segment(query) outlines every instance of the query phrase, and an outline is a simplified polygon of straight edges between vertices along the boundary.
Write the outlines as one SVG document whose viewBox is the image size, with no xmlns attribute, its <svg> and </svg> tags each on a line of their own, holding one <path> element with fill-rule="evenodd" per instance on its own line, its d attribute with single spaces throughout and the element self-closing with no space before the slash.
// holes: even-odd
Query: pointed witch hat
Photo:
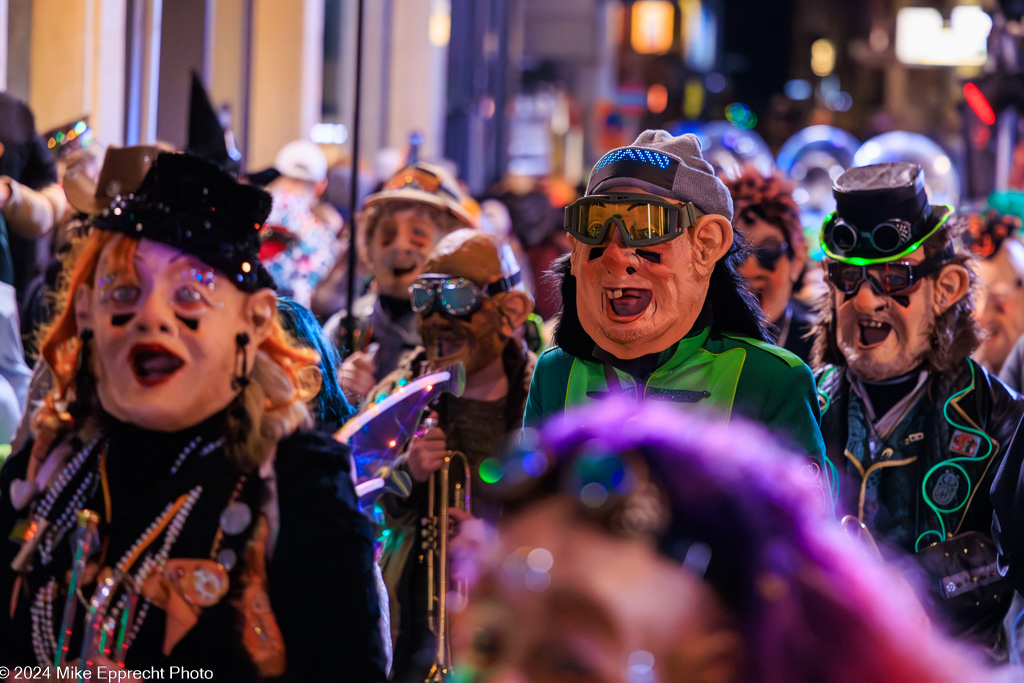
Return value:
<svg viewBox="0 0 1024 683">
<path fill-rule="evenodd" d="M 217 166 L 222 170 L 236 176 L 240 169 L 237 161 L 231 158 L 228 152 L 224 129 L 213 107 L 198 72 L 193 71 L 191 89 L 188 137 L 186 151 Z"/>
</svg>

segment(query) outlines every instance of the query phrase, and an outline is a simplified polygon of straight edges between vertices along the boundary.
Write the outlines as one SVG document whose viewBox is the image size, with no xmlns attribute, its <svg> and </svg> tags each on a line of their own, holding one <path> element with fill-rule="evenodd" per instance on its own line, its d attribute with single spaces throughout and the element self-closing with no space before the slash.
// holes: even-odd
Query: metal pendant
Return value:
<svg viewBox="0 0 1024 683">
<path fill-rule="evenodd" d="M 233 501 L 223 511 L 220 516 L 220 524 L 225 534 L 230 535 L 238 535 L 248 528 L 252 520 L 252 513 L 249 506 L 239 501 Z"/>
<path fill-rule="evenodd" d="M 233 569 L 237 562 L 237 555 L 233 549 L 225 548 L 220 550 L 217 556 L 217 561 L 229 572 Z"/>
</svg>

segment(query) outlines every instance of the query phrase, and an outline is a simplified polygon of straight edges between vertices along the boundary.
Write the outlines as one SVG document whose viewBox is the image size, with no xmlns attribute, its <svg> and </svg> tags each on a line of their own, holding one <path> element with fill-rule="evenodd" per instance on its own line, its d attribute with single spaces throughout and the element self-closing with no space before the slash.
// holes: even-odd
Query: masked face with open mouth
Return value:
<svg viewBox="0 0 1024 683">
<path fill-rule="evenodd" d="M 409 297 L 409 288 L 421 273 L 428 256 L 441 235 L 441 231 L 431 218 L 427 209 L 414 203 L 406 203 L 402 209 L 383 209 L 385 213 L 378 218 L 378 222 L 367 246 L 379 292 L 387 296 L 403 299 Z"/>
<path fill-rule="evenodd" d="M 412 306 L 417 314 L 419 330 L 432 369 L 439 369 L 460 361 L 465 365 L 468 389 L 489 383 L 486 372 L 474 378 L 480 370 L 499 363 L 508 340 L 533 308 L 528 295 L 516 288 L 521 278 L 521 271 L 510 248 L 495 237 L 474 229 L 460 229 L 449 234 L 439 242 L 425 268 L 426 272 L 415 284 L 412 291 Z"/>
<path fill-rule="evenodd" d="M 467 376 L 473 374 L 501 356 L 506 341 L 501 332 L 501 318 L 495 302 L 488 298 L 483 300 L 479 309 L 468 316 L 450 316 L 435 312 L 420 318 L 419 327 L 423 343 L 432 368 L 439 369 L 461 361 L 465 366 Z"/>
<path fill-rule="evenodd" d="M 642 247 L 627 245 L 619 229 L 608 230 L 608 239 L 600 246 L 588 245 L 570 236 L 572 247 L 570 256 L 571 270 L 576 279 L 578 317 L 583 328 L 600 348 L 619 358 L 628 359 L 665 350 L 689 332 L 703 305 L 709 284 L 710 269 L 703 275 L 694 266 L 694 228 L 688 228 L 669 241 Z M 626 191 L 637 192 L 639 188 L 627 187 Z M 610 193 L 624 188 L 613 188 Z"/>
<path fill-rule="evenodd" d="M 231 381 L 241 369 L 235 336 L 244 331 L 253 339 L 254 331 L 250 321 L 251 296 L 237 289 L 225 276 L 196 258 L 164 244 L 143 239 L 138 244 L 134 258 L 134 274 L 113 266 L 112 252 L 125 237 L 107 244 L 100 258 L 93 287 L 76 293 L 74 306 L 79 329 L 91 329 L 94 334 L 90 349 L 92 368 L 101 405 L 112 417 L 150 429 L 165 431 L 179 430 L 197 423 L 227 407 L 240 390 Z"/>
<path fill-rule="evenodd" d="M 1012 238 L 1005 240 L 995 255 L 976 263 L 976 271 L 984 286 L 980 288 L 976 309 L 979 322 L 985 332 L 985 338 L 974 357 L 991 370 L 999 371 L 1017 340 L 1024 332 L 1024 245 Z"/>
<path fill-rule="evenodd" d="M 878 293 L 867 280 L 851 295 L 833 288 L 830 294 L 835 299 L 837 343 L 851 371 L 860 379 L 866 381 L 881 381 L 898 377 L 911 371 L 921 363 L 931 344 L 931 332 L 934 326 L 936 315 L 933 303 L 935 288 L 932 277 L 926 277 L 907 290 L 890 296 Z M 909 263 L 919 263 L 924 260 L 924 249 L 920 248 L 905 259 Z"/>
</svg>

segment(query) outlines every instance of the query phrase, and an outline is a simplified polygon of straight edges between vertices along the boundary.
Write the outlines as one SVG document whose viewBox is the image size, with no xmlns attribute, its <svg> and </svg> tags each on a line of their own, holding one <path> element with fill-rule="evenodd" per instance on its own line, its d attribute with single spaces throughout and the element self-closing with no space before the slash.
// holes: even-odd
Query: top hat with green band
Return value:
<svg viewBox="0 0 1024 683">
<path fill-rule="evenodd" d="M 916 250 L 948 220 L 954 210 L 949 205 L 933 206 L 929 204 L 924 183 L 924 172 L 918 164 L 903 162 L 891 162 L 849 169 L 836 179 L 832 188 L 838 208 L 825 219 L 820 238 L 823 252 L 833 260 L 856 265 L 868 265 L 899 260 Z"/>
</svg>

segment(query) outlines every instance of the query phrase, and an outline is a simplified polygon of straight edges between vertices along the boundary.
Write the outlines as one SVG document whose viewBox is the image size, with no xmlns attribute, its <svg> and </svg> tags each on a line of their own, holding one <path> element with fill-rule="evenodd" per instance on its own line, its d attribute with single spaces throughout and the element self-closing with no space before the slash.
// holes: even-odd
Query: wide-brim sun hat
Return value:
<svg viewBox="0 0 1024 683">
<path fill-rule="evenodd" d="M 392 201 L 409 201 L 436 207 L 446 211 L 468 226 L 475 228 L 479 227 L 479 219 L 469 210 L 469 198 L 463 193 L 458 184 L 448 171 L 439 166 L 423 162 L 419 162 L 402 169 L 391 178 L 380 191 L 368 196 L 364 203 L 364 207 L 368 208 Z"/>
</svg>

